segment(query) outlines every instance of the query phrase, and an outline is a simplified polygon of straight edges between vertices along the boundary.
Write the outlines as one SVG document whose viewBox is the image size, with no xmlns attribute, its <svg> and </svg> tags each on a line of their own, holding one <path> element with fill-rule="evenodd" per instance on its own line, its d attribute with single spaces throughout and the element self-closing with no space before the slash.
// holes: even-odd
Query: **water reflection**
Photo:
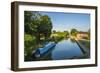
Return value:
<svg viewBox="0 0 100 73">
<path fill-rule="evenodd" d="M 47 60 L 60 60 L 69 59 L 78 58 L 82 56 L 83 56 L 83 55 L 82 51 L 81 51 L 79 46 L 77 44 L 74 39 L 65 39 L 57 43 L 55 47 L 49 50 L 45 55 L 40 57 L 41 58 L 34 59 L 38 61 Z"/>
<path fill-rule="evenodd" d="M 75 44 L 75 40 L 69 39 L 67 40 L 63 40 L 57 44 L 52 52 L 52 56 L 51 54 L 53 60 L 59 60 L 66 59 L 70 59 L 76 57 L 81 57 L 83 55 L 82 51 L 81 51 L 79 46 L 78 46 L 76 42 Z"/>
<path fill-rule="evenodd" d="M 70 39 L 71 42 L 76 43 L 75 39 Z"/>
</svg>

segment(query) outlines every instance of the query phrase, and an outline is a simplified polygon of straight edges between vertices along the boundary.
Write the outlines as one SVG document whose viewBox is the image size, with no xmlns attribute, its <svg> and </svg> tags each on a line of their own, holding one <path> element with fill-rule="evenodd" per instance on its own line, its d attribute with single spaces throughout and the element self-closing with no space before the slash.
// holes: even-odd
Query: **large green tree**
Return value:
<svg viewBox="0 0 100 73">
<path fill-rule="evenodd" d="M 29 33 L 27 34 L 31 33 L 30 26 L 32 23 L 32 14 L 33 16 L 32 12 L 28 11 L 25 11 L 24 14 L 24 18 L 25 30 L 24 29 L 25 33 Z"/>
<path fill-rule="evenodd" d="M 40 23 L 38 27 L 38 31 L 40 34 L 44 34 L 45 39 L 46 39 L 51 35 L 52 23 L 52 22 L 49 16 L 45 15 L 43 15 L 42 17 L 41 15 L 40 22 Z"/>
<path fill-rule="evenodd" d="M 35 12 L 29 11 L 25 11 L 24 15 L 25 19 L 24 18 L 25 26 L 25 33 L 31 34 L 32 35 L 36 37 L 37 38 L 37 42 L 41 41 L 40 40 L 40 35 L 43 34 L 46 40 L 51 34 L 52 24 L 52 22 L 49 16 L 45 15 L 43 15 L 40 13 L 36 11 L 37 12 L 33 11 Z"/>
</svg>

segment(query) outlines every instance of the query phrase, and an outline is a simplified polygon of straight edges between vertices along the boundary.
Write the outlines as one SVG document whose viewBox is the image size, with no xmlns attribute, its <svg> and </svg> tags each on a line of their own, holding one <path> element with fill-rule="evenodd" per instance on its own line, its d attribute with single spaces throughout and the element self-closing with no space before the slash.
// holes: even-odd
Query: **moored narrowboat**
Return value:
<svg viewBox="0 0 100 73">
<path fill-rule="evenodd" d="M 39 48 L 32 52 L 32 57 L 34 54 L 34 58 L 35 56 L 36 58 L 42 56 L 43 55 L 51 49 L 57 44 L 53 42 L 50 42 L 43 47 L 44 48 Z"/>
</svg>

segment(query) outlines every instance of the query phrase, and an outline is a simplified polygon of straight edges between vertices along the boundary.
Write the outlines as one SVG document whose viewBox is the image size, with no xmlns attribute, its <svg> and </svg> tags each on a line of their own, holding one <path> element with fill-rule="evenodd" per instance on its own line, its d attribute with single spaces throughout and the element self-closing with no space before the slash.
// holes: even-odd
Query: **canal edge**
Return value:
<svg viewBox="0 0 100 73">
<path fill-rule="evenodd" d="M 76 42 L 80 48 L 84 55 L 86 52 L 87 52 L 79 42 L 75 39 Z"/>
</svg>

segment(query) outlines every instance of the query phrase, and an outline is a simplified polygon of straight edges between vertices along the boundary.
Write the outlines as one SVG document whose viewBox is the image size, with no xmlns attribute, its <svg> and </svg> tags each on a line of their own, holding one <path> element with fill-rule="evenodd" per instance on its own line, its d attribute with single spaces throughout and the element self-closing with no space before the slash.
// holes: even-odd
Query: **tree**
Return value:
<svg viewBox="0 0 100 73">
<path fill-rule="evenodd" d="M 39 44 L 40 40 L 40 35 L 43 34 L 44 34 L 45 39 L 46 39 L 51 35 L 52 23 L 52 22 L 49 16 L 45 15 L 43 15 L 40 13 L 36 11 L 32 12 L 33 11 L 25 11 L 24 15 L 25 19 L 24 18 L 25 26 L 25 33 L 29 34 L 36 37 L 36 40 Z"/>
<path fill-rule="evenodd" d="M 35 12 L 29 11 L 25 11 L 24 15 L 25 19 L 24 18 L 25 28 L 25 32 L 32 35 L 33 34 L 37 33 L 37 27 L 40 23 L 40 19 L 41 15 L 40 16 L 39 12 L 33 11 Z"/>
<path fill-rule="evenodd" d="M 24 21 L 25 25 L 24 23 L 25 27 L 25 31 L 24 29 L 25 33 L 29 33 L 27 34 L 31 33 L 30 26 L 32 23 L 32 12 L 26 11 L 24 13 Z"/>
<path fill-rule="evenodd" d="M 78 29 L 71 29 L 70 35 L 71 34 L 73 36 L 77 36 L 78 31 L 76 30 Z"/>
<path fill-rule="evenodd" d="M 66 33 L 66 37 L 70 36 L 69 35 L 69 32 L 67 31 L 63 31 Z"/>
<path fill-rule="evenodd" d="M 53 33 L 56 33 L 56 30 L 53 30 Z"/>
<path fill-rule="evenodd" d="M 24 18 L 25 26 L 25 33 L 32 35 L 34 37 L 35 35 L 36 39 L 37 43 L 38 43 L 40 38 L 39 35 L 37 28 L 38 27 L 40 23 L 40 19 L 41 15 L 40 16 L 39 12 L 33 11 L 35 12 L 29 11 L 25 11 L 24 15 L 25 19 Z"/>
<path fill-rule="evenodd" d="M 42 17 L 41 15 L 40 22 L 40 23 L 38 27 L 38 31 L 40 34 L 44 34 L 46 40 L 51 34 L 52 24 L 52 22 L 49 16 L 45 15 L 43 15 Z"/>
<path fill-rule="evenodd" d="M 25 35 L 24 36 L 25 42 L 24 40 L 25 46 L 25 57 L 26 55 L 25 60 L 29 60 L 30 58 L 31 53 L 33 49 L 33 48 L 37 48 L 41 46 L 40 42 L 41 34 L 43 38 L 44 36 L 46 40 L 49 36 L 50 38 L 52 26 L 52 22 L 49 16 L 45 15 L 43 15 L 39 12 L 35 11 L 25 11 L 24 14 L 24 21 L 25 31 L 24 29 Z"/>
</svg>

